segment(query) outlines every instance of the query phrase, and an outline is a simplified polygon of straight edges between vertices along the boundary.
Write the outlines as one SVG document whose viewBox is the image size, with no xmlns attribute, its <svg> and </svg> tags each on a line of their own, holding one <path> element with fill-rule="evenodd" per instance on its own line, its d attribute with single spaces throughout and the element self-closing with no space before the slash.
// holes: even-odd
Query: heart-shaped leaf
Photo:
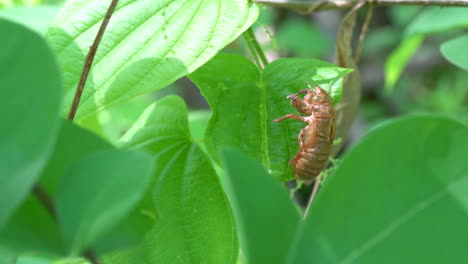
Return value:
<svg viewBox="0 0 468 264">
<path fill-rule="evenodd" d="M 317 60 L 296 58 L 280 59 L 268 65 L 262 72 L 247 58 L 236 55 L 227 55 L 223 54 L 217 56 L 194 73 L 189 76 L 198 86 L 212 108 L 213 113 L 206 133 L 205 142 L 209 152 L 219 161 L 219 152 L 221 147 L 231 147 L 238 148 L 260 161 L 276 176 L 282 180 L 288 180 L 292 178 L 292 169 L 287 164 L 297 151 L 299 146 L 297 136 L 304 123 L 293 121 L 287 121 L 277 124 L 273 120 L 289 113 L 297 112 L 285 97 L 307 87 L 307 82 L 313 86 L 318 85 L 329 91 L 336 104 L 340 98 L 342 93 L 341 85 L 343 76 L 350 71 L 326 62 Z"/>
<path fill-rule="evenodd" d="M 140 248 L 135 251 L 120 252 L 110 256 L 107 260 L 110 263 L 134 263 L 135 255 L 139 256 L 139 263 L 171 263 L 176 260 L 182 263 L 236 263 L 238 253 L 238 243 L 230 208 L 214 169 L 209 160 L 193 140 L 189 131 L 187 116 L 187 109 L 182 99 L 175 96 L 167 96 L 149 107 L 122 139 L 121 147 L 143 149 L 154 154 L 156 158 L 155 182 L 150 195 L 154 205 L 154 209 L 146 212 L 156 219 L 153 229 Z"/>
</svg>

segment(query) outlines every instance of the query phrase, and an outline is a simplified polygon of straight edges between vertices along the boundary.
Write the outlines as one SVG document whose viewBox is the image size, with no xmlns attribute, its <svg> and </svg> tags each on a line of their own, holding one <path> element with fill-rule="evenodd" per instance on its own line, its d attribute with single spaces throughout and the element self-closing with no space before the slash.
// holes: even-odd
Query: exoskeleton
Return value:
<svg viewBox="0 0 468 264">
<path fill-rule="evenodd" d="M 291 104 L 301 113 L 306 115 L 304 116 L 288 114 L 273 121 L 278 122 L 288 119 L 294 119 L 308 123 L 300 132 L 298 138 L 300 148 L 298 152 L 289 163 L 290 166 L 294 166 L 295 178 L 302 180 L 311 180 L 316 178 L 325 167 L 329 158 L 335 135 L 336 124 L 335 117 L 335 112 L 332 103 L 332 99 L 324 89 L 317 86 L 313 89 L 304 89 L 295 94 L 286 97 L 291 100 Z M 299 98 L 298 94 L 305 94 L 303 99 Z"/>
</svg>

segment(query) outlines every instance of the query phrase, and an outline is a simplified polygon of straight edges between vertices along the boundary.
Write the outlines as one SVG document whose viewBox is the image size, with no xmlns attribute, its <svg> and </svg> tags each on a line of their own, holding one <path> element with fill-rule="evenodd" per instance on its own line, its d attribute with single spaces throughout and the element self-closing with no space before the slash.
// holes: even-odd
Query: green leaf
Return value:
<svg viewBox="0 0 468 264">
<path fill-rule="evenodd" d="M 36 255 L 26 256 L 20 256 L 15 263 L 18 264 L 55 264 L 54 259 L 49 258 L 44 256 L 37 256 L 37 253 Z"/>
<path fill-rule="evenodd" d="M 296 112 L 285 97 L 307 87 L 306 81 L 313 85 L 321 85 L 324 89 L 329 90 L 336 104 L 340 98 L 342 93 L 342 77 L 351 70 L 341 68 L 329 63 L 317 60 L 297 58 L 279 59 L 268 65 L 261 73 L 248 58 L 235 55 L 222 54 L 217 56 L 189 77 L 196 83 L 212 108 L 213 114 L 206 132 L 205 143 L 208 150 L 219 163 L 219 152 L 222 147 L 239 147 L 245 152 L 263 163 L 265 167 L 281 180 L 288 180 L 292 178 L 292 170 L 288 163 L 298 149 L 297 135 L 305 123 L 292 121 L 287 121 L 277 124 L 273 120 L 287 114 Z"/>
<path fill-rule="evenodd" d="M 468 253 L 466 249 L 468 233 L 466 226 L 468 219 L 468 166 L 466 160 L 466 151 L 468 147 L 468 127 L 450 119 L 428 115 L 408 117 L 386 123 L 374 130 L 358 145 L 346 155 L 341 164 L 320 191 L 295 245 L 290 263 L 445 263 L 468 263 Z"/>
<path fill-rule="evenodd" d="M 30 195 L 23 203 L 19 209 L 15 213 L 2 231 L 0 231 L 0 246 L 7 248 L 19 254 L 37 252 L 52 254 L 65 254 L 61 233 L 57 223 L 36 197 Z"/>
<path fill-rule="evenodd" d="M 69 168 L 82 157 L 84 156 L 100 150 L 109 150 L 114 149 L 114 147 L 102 139 L 80 127 L 68 120 L 63 119 L 61 129 L 53 152 L 40 178 L 40 180 L 48 193 L 53 197 L 55 197 L 63 177 Z"/>
<path fill-rule="evenodd" d="M 331 42 L 323 33 L 307 20 L 289 19 L 283 22 L 278 30 L 277 35 L 279 45 L 283 51 L 292 53 L 299 57 L 316 57 L 328 55 L 333 46 Z"/>
<path fill-rule="evenodd" d="M 15 261 L 16 255 L 13 253 L 1 247 L 0 248 L 0 263 L 15 263 Z"/>
<path fill-rule="evenodd" d="M 175 262 L 184 263 L 235 263 L 238 255 L 238 248 L 236 232 L 228 202 L 223 192 L 216 174 L 207 157 L 193 141 L 189 133 L 187 117 L 187 109 L 182 99 L 175 96 L 168 96 L 149 107 L 121 140 L 122 147 L 143 149 L 154 154 L 156 158 L 156 179 L 152 188 L 150 196 L 153 202 L 154 209 L 147 213 L 153 215 L 156 220 L 154 228 L 140 248 L 135 249 L 143 253 L 137 254 L 133 251 L 122 252 L 109 256 L 108 263 L 135 263 L 133 260 L 136 254 L 141 258 L 137 263 L 171 263 Z"/>
<path fill-rule="evenodd" d="M 16 7 L 0 10 L 0 18 L 4 18 L 18 23 L 23 25 L 41 34 L 46 32 L 54 17 L 59 10 L 60 6 L 39 6 L 35 7 Z"/>
<path fill-rule="evenodd" d="M 137 152 L 110 150 L 102 150 L 85 155 L 71 166 L 60 185 L 57 195 L 57 209 L 59 221 L 65 238 L 73 255 L 90 245 L 125 218 L 142 197 L 151 178 L 153 160 L 149 155 Z"/>
<path fill-rule="evenodd" d="M 444 32 L 456 29 L 460 29 L 464 28 L 468 26 L 468 9 L 461 7 L 431 7 L 425 9 L 407 28 L 405 32 L 405 36 L 409 37 L 417 35 L 427 35 L 431 34 Z"/>
<path fill-rule="evenodd" d="M 468 35 L 463 35 L 463 36 L 450 40 L 442 44 L 441 51 L 443 55 L 448 61 L 457 66 L 465 70 L 468 70 L 468 56 L 465 51 L 468 46 Z"/>
<path fill-rule="evenodd" d="M 124 102 L 138 95 L 165 87 L 180 78 L 195 70 L 215 55 L 218 51 L 231 42 L 255 21 L 258 15 L 258 8 L 247 0 L 172 0 L 154 1 L 120 0 L 111 19 L 96 55 L 90 77 L 87 82 L 77 115 L 78 119 L 113 105 Z M 82 70 L 85 56 L 94 38 L 111 0 L 102 1 L 70 0 L 64 5 L 48 35 L 49 40 L 59 57 L 60 63 L 65 74 L 66 96 L 64 111 L 68 111 Z"/>
<path fill-rule="evenodd" d="M 65 252 L 61 235 L 60 230 L 56 222 L 37 199 L 34 194 L 30 194 L 28 198 L 15 213 L 2 231 L 0 231 L 0 244 L 18 253 L 35 252 L 39 252 L 53 254 L 64 254 Z M 83 156 L 98 150 L 112 149 L 113 147 L 89 132 L 77 126 L 73 123 L 67 120 L 63 120 L 54 150 L 47 164 L 40 177 L 40 183 L 49 196 L 53 199 L 55 199 L 59 184 L 67 170 L 74 163 Z"/>
<path fill-rule="evenodd" d="M 288 193 L 282 188 L 278 182 L 265 172 L 260 163 L 248 157 L 240 151 L 235 150 L 225 151 L 225 166 L 227 174 L 227 188 L 230 200 L 233 206 L 237 224 L 240 234 L 242 253 L 249 264 L 262 263 L 281 264 L 285 263 L 288 250 L 293 241 L 295 232 L 300 223 L 300 218 L 298 213 L 289 197 Z"/>
<path fill-rule="evenodd" d="M 398 80 L 401 74 L 409 61 L 419 48 L 427 35 L 435 34 L 453 30 L 456 29 L 461 29 L 468 26 L 468 12 L 467 8 L 447 7 L 442 8 L 438 7 L 431 7 L 426 9 L 405 29 L 405 37 L 401 44 L 397 48 L 389 57 L 386 62 L 385 73 L 386 77 L 385 86 L 387 91 L 391 91 Z"/>
<path fill-rule="evenodd" d="M 188 117 L 189 119 L 189 127 L 191 134 L 196 142 L 203 142 L 204 138 L 204 135 L 210 119 L 211 117 L 211 112 L 209 111 L 203 110 L 201 111 L 194 111 L 190 112 Z"/>
<path fill-rule="evenodd" d="M 421 36 L 415 36 L 404 40 L 390 55 L 387 59 L 385 65 L 385 87 L 387 91 L 391 91 L 394 87 L 399 78 L 407 64 L 419 48 L 423 42 L 424 38 Z"/>
<path fill-rule="evenodd" d="M 39 175 L 48 158 L 56 137 L 59 124 L 59 118 L 61 91 L 61 80 L 58 67 L 52 54 L 45 42 L 39 35 L 19 25 L 0 19 L 0 33 L 3 39 L 0 54 L 0 81 L 2 89 L 2 96 L 0 96 L 0 112 L 3 113 L 0 123 L 0 230 L 13 212 L 20 204 Z"/>
</svg>

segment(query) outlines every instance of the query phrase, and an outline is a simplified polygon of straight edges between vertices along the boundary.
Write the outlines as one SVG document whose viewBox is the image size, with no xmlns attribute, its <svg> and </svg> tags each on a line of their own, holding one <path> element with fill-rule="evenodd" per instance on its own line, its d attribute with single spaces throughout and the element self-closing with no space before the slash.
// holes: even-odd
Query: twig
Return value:
<svg viewBox="0 0 468 264">
<path fill-rule="evenodd" d="M 348 9 L 354 7 L 361 0 L 341 0 L 307 1 L 309 2 L 294 0 L 255 0 L 255 2 L 267 5 L 288 8 L 296 10 L 302 13 L 310 13 L 318 11 L 326 10 L 339 9 Z M 420 5 L 425 6 L 468 7 L 468 0 L 372 0 L 375 7 L 381 6 L 402 5 Z"/>
<path fill-rule="evenodd" d="M 320 174 L 315 180 L 311 195 L 310 196 L 308 203 L 303 216 L 303 219 L 305 219 L 309 213 L 311 206 L 315 198 L 317 192 L 320 185 L 321 179 L 322 176 Z"/>
<path fill-rule="evenodd" d="M 36 183 L 33 188 L 33 192 L 36 197 L 42 204 L 55 221 L 58 222 L 58 217 L 56 209 L 54 202 L 52 198 L 43 187 L 40 183 Z M 88 248 L 83 252 L 82 256 L 93 264 L 101 264 L 95 253 L 92 249 Z"/>
<path fill-rule="evenodd" d="M 250 28 L 244 32 L 243 35 L 246 42 L 252 55 L 256 61 L 259 66 L 263 68 L 269 63 L 263 51 L 255 37 L 252 28 Z"/>
<path fill-rule="evenodd" d="M 355 53 L 354 60 L 356 65 L 358 64 L 361 56 L 362 51 L 364 44 L 364 40 L 369 28 L 370 23 L 372 18 L 374 6 L 373 8 L 373 2 L 369 2 L 369 9 L 366 16 L 365 20 L 361 29 L 357 47 Z"/>
<path fill-rule="evenodd" d="M 53 218 L 53 219 L 57 221 L 57 214 L 53 200 L 40 183 L 36 183 L 33 188 L 33 192 L 34 194 L 37 198 L 44 206 L 48 212 Z"/>
<path fill-rule="evenodd" d="M 118 0 L 112 0 L 112 1 L 109 7 L 101 25 L 96 36 L 92 45 L 86 57 L 82 72 L 75 94 L 69 113 L 68 118 L 69 120 L 73 120 L 76 114 L 81 98 L 88 76 L 91 67 L 98 47 L 106 28 L 113 13 L 118 2 Z"/>
<path fill-rule="evenodd" d="M 83 252 L 83 254 L 82 255 L 93 264 L 101 264 L 101 263 L 96 254 L 92 249 L 88 248 Z"/>
</svg>

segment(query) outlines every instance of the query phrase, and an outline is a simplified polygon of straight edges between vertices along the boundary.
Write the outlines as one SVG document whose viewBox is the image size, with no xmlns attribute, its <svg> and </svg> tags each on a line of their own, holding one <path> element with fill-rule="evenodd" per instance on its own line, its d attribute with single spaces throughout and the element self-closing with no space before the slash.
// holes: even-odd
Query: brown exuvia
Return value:
<svg viewBox="0 0 468 264">
<path fill-rule="evenodd" d="M 313 89 L 304 89 L 295 94 L 287 96 L 287 99 L 291 99 L 291 105 L 295 107 L 300 113 L 306 114 L 306 116 L 301 116 L 293 114 L 288 114 L 273 121 L 279 122 L 288 118 L 306 122 L 307 126 L 300 131 L 298 138 L 300 148 L 298 152 L 289 163 L 290 166 L 294 165 L 295 178 L 302 180 L 310 180 L 315 179 L 326 166 L 331 150 L 335 134 L 336 121 L 335 120 L 335 112 L 332 103 L 332 99 L 324 89 L 317 86 Z M 304 99 L 298 97 L 299 94 L 305 94 Z"/>
</svg>

